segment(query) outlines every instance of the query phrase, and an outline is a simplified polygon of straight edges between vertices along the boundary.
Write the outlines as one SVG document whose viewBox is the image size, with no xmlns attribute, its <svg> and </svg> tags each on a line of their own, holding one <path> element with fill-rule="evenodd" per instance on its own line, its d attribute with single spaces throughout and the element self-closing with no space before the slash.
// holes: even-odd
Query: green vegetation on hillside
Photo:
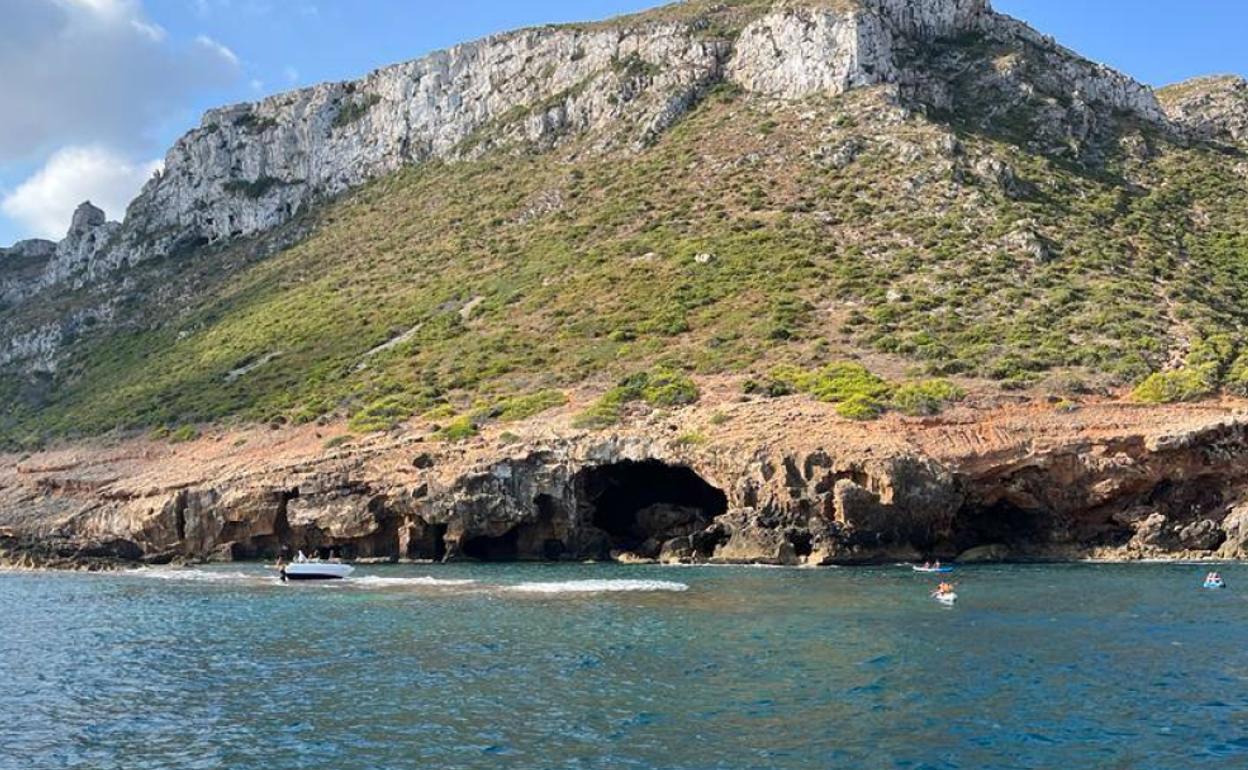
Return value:
<svg viewBox="0 0 1248 770">
<path fill-rule="evenodd" d="M 1194 340 L 1219 340 L 1216 366 L 1201 360 L 1141 385 L 1140 400 L 1175 400 L 1248 383 L 1248 182 L 1244 160 L 1224 149 L 1178 145 L 1126 120 L 1097 147 L 1095 162 L 1033 152 L 1009 136 L 899 112 L 884 95 L 870 90 L 790 105 L 750 99 L 725 86 L 647 149 L 604 151 L 589 140 L 546 153 L 517 152 L 450 164 L 430 163 L 376 181 L 292 224 L 311 233 L 295 245 L 265 258 L 255 242 L 203 249 L 129 270 L 130 293 L 116 308 L 115 324 L 80 328 L 67 359 L 53 375 L 0 375 L 0 434 L 10 443 L 35 443 L 51 437 L 232 419 L 304 421 L 345 414 L 356 431 L 382 430 L 441 405 L 469 419 L 519 419 L 562 404 L 553 394 L 587 381 L 609 391 L 582 424 L 609 425 L 635 397 L 670 407 L 697 396 L 690 377 L 733 372 L 777 391 L 796 389 L 839 402 L 848 416 L 867 417 L 886 409 L 927 415 L 958 395 L 943 378 L 968 374 L 1025 389 L 1057 369 L 1110 385 L 1134 385 L 1165 368 L 1177 350 L 1201 357 Z M 865 372 L 828 378 L 826 367 L 865 351 L 886 355 L 937 381 L 893 385 Z M 49 295 L 35 307 L 0 310 L 30 323 L 92 304 L 106 289 Z M 640 395 L 610 385 L 633 372 L 650 372 Z M 768 378 L 786 364 L 816 380 Z"/>
</svg>

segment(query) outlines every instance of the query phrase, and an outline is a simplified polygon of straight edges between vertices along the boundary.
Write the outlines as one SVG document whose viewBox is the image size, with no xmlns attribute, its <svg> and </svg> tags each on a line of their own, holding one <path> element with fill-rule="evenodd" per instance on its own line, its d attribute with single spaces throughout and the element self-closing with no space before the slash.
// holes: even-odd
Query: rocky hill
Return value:
<svg viewBox="0 0 1248 770">
<path fill-rule="evenodd" d="M 1161 404 L 1248 392 L 1248 86 L 1239 78 L 1211 78 L 1154 90 L 1082 57 L 978 0 L 691 0 L 627 18 L 507 33 L 377 71 L 357 81 L 324 85 L 209 112 L 173 149 L 119 224 L 84 203 L 63 242 L 26 241 L 0 253 L 0 438 L 14 451 L 85 439 L 84 448 L 216 436 L 228 424 L 305 425 L 423 437 L 451 450 L 574 403 L 563 437 L 584 452 L 635 424 L 687 407 L 711 420 L 706 391 L 720 387 L 765 411 L 793 399 L 833 404 L 809 420 L 927 419 L 961 398 L 973 412 L 1019 397 L 1071 410 L 1112 397 Z M 96 542 L 109 530 L 123 543 L 148 542 L 110 500 L 150 499 L 101 484 L 59 486 L 16 472 L 5 486 L 10 514 L 40 498 L 70 505 L 39 526 Z M 747 478 L 715 471 L 731 511 L 809 542 L 811 512 L 835 510 L 820 480 L 798 507 L 738 491 Z M 543 516 L 592 539 L 579 487 L 563 485 L 557 513 L 538 509 L 527 487 L 491 531 Z M 970 495 L 955 482 L 944 529 L 881 539 L 891 545 L 984 544 L 950 532 Z M 1208 484 L 1207 473 L 1175 478 L 1155 472 L 1113 504 L 1137 512 L 1164 485 Z M 1214 529 L 1239 498 L 1238 476 L 1221 473 L 1217 495 L 1197 507 Z M 1098 533 L 1105 544 L 1135 542 L 1136 516 Z M 257 495 L 301 486 L 282 474 L 266 473 Z M 713 424 L 685 437 L 708 453 L 718 446 Z M 911 448 L 900 454 L 954 476 L 937 455 Z M 587 556 L 598 546 L 560 536 L 564 555 Z M 871 541 L 863 524 L 827 558 Z M 844 476 L 879 498 L 891 484 Z M 371 477 L 342 489 L 369 489 L 367 509 L 382 483 Z M 472 531 L 451 512 L 424 521 Z M 235 517 L 210 500 L 197 515 Z M 1225 535 L 1166 541 L 1219 545 Z"/>
</svg>

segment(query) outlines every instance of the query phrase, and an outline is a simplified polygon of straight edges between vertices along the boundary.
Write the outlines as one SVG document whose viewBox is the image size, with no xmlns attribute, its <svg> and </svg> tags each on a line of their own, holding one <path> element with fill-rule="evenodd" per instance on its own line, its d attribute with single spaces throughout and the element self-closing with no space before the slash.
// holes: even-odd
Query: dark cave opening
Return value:
<svg viewBox="0 0 1248 770">
<path fill-rule="evenodd" d="M 657 556 L 659 547 L 665 540 L 700 533 L 713 519 L 727 512 L 728 504 L 727 496 L 688 467 L 648 460 L 644 461 L 626 461 L 584 469 L 577 476 L 577 492 L 585 519 L 608 536 L 612 550 L 630 551 L 649 557 Z"/>
<path fill-rule="evenodd" d="M 955 525 L 955 541 L 958 549 L 963 550 L 983 545 L 1000 544 L 1019 546 L 1037 543 L 1047 539 L 1053 528 L 1053 514 L 1044 510 L 1023 508 L 1002 499 L 992 505 L 964 509 L 957 518 Z"/>
<path fill-rule="evenodd" d="M 515 561 L 519 556 L 519 528 L 513 528 L 499 536 L 482 535 L 466 539 L 462 545 L 462 552 L 465 557 L 481 561 Z"/>
<path fill-rule="evenodd" d="M 413 528 L 407 541 L 405 557 L 412 560 L 430 560 L 439 562 L 443 560 L 448 552 L 445 540 L 448 527 L 446 524 L 425 524 Z"/>
</svg>

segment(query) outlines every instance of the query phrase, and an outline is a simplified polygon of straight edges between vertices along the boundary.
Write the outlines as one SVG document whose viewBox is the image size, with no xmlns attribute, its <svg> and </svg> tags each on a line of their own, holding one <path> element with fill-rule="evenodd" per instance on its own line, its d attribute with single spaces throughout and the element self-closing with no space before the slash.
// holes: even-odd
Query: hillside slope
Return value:
<svg viewBox="0 0 1248 770">
<path fill-rule="evenodd" d="M 64 243 L 24 243 L 0 257 L 0 434 L 8 444 L 38 444 L 51 438 L 230 419 L 301 422 L 337 413 L 366 431 L 429 410 L 478 416 L 560 403 L 553 391 L 606 388 L 627 374 L 664 368 L 766 383 L 781 364 L 808 369 L 859 358 L 891 377 L 959 377 L 971 389 L 1135 385 L 1153 372 L 1171 372 L 1144 395 L 1166 401 L 1248 386 L 1244 329 L 1248 295 L 1248 180 L 1242 80 L 1200 81 L 1161 93 L 1078 57 L 976 0 L 839 0 L 832 2 L 689 2 L 610 22 L 533 30 L 493 38 L 378 72 L 356 83 L 333 84 L 213 112 L 177 146 L 119 226 L 84 208 Z"/>
</svg>

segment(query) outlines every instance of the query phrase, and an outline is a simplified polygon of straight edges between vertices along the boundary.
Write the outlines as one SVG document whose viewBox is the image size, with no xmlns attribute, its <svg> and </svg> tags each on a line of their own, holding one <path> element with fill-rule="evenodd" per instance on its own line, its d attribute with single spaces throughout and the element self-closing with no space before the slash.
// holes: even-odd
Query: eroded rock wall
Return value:
<svg viewBox="0 0 1248 770">
<path fill-rule="evenodd" d="M 26 460 L 0 478 L 0 546 L 9 560 L 87 562 L 104 556 L 145 561 L 258 558 L 296 550 L 354 558 L 550 560 L 600 559 L 821 565 L 925 558 L 1033 558 L 1248 557 L 1248 420 L 1214 414 L 1196 424 L 1150 428 L 1145 414 L 1137 430 L 1115 422 L 1109 432 L 1044 437 L 1035 427 L 993 428 L 991 449 L 962 437 L 982 434 L 980 428 L 915 426 L 887 431 L 822 422 L 823 429 L 743 429 L 731 439 L 695 447 L 671 439 L 668 431 L 639 429 L 601 437 L 563 429 L 516 444 L 467 448 L 410 442 L 245 468 L 208 468 L 195 480 L 165 475 L 177 471 L 177 461 L 133 450 L 90 462 Z M 776 419 L 761 402 L 742 414 Z"/>
</svg>

